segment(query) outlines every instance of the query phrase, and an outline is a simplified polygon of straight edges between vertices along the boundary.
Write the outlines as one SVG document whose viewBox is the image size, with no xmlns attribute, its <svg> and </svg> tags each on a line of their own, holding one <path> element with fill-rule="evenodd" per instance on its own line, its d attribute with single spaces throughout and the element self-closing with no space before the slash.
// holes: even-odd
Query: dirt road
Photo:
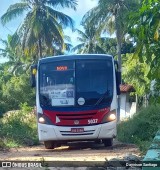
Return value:
<svg viewBox="0 0 160 170">
<path fill-rule="evenodd" d="M 135 155 L 139 155 L 140 153 L 139 149 L 134 145 L 125 144 L 115 141 L 113 147 L 107 147 L 107 148 L 102 144 L 96 144 L 93 142 L 86 142 L 70 143 L 69 146 L 62 146 L 53 150 L 46 150 L 43 145 L 36 146 L 30 147 L 17 148 L 13 148 L 8 151 L 0 151 L 0 160 L 10 160 L 14 161 L 18 160 L 29 161 L 37 161 L 42 160 L 42 158 L 47 161 L 103 161 L 108 160 L 113 158 L 122 157 L 132 154 Z"/>
</svg>

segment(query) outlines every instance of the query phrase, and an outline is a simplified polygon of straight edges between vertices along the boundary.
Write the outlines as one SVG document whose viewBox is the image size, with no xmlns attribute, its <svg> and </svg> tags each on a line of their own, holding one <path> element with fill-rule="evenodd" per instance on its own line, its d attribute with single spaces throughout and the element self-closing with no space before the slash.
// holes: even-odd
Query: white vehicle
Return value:
<svg viewBox="0 0 160 170">
<path fill-rule="evenodd" d="M 116 70 L 116 65 L 112 56 L 108 55 L 92 54 L 84 55 L 68 55 L 48 57 L 40 59 L 37 65 L 32 67 L 32 86 L 36 86 L 36 106 L 37 110 L 38 132 L 39 140 L 44 142 L 46 148 L 51 149 L 64 143 L 71 141 L 91 140 L 95 141 L 102 140 L 105 146 L 112 146 L 113 139 L 116 135 L 117 115 L 116 111 L 117 109 L 117 91 L 119 91 L 119 84 L 116 78 L 118 74 Z"/>
</svg>

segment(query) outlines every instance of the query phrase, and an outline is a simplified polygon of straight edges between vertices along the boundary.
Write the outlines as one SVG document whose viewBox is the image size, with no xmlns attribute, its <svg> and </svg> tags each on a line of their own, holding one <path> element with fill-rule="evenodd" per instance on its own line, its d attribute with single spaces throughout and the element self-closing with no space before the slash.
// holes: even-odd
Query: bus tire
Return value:
<svg viewBox="0 0 160 170">
<path fill-rule="evenodd" d="M 45 148 L 48 149 L 54 149 L 55 147 L 54 142 L 52 141 L 44 141 Z"/>
<path fill-rule="evenodd" d="M 107 147 L 114 145 L 113 144 L 113 138 L 109 138 L 107 139 L 103 139 L 104 146 Z"/>
</svg>

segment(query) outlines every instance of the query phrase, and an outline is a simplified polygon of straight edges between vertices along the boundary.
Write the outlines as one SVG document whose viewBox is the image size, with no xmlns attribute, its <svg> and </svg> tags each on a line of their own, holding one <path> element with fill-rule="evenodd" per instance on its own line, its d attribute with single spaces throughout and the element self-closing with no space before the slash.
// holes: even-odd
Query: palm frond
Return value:
<svg viewBox="0 0 160 170">
<path fill-rule="evenodd" d="M 68 43 L 63 44 L 65 45 L 65 49 L 66 51 L 70 51 L 71 49 L 72 48 L 73 48 L 72 44 Z"/>
<path fill-rule="evenodd" d="M 86 40 L 86 39 L 79 37 L 77 37 L 77 40 L 81 42 L 84 42 L 85 44 Z"/>
<path fill-rule="evenodd" d="M 100 54 L 105 54 L 106 52 L 102 49 L 104 48 L 102 48 L 98 45 L 96 45 L 95 52 L 102 53 Z"/>
<path fill-rule="evenodd" d="M 95 14 L 95 11 L 97 11 L 97 9 L 99 9 L 99 7 L 96 6 L 96 7 L 93 8 L 91 9 L 83 17 L 81 22 L 82 25 L 85 25 L 86 23 L 90 23 L 92 16 Z M 97 12 L 96 13 L 97 13 Z"/>
<path fill-rule="evenodd" d="M 16 48 L 17 45 L 20 44 L 20 38 L 18 32 L 17 31 L 12 35 L 11 39 L 10 44 L 13 48 Z"/>
<path fill-rule="evenodd" d="M 53 7 L 61 6 L 63 8 L 71 8 L 75 10 L 76 10 L 76 6 L 78 5 L 77 0 L 57 0 L 59 1 L 55 0 L 44 0 L 44 4 L 45 3 Z"/>
<path fill-rule="evenodd" d="M 4 56 L 6 54 L 6 50 L 1 48 L 0 49 L 0 55 Z"/>
<path fill-rule="evenodd" d="M 7 46 L 7 41 L 0 38 L 0 42 L 5 46 Z"/>
<path fill-rule="evenodd" d="M 2 15 L 1 20 L 2 25 L 6 25 L 5 24 L 13 19 L 17 18 L 16 17 L 21 15 L 21 13 L 22 15 L 24 11 L 29 9 L 29 5 L 26 3 L 15 3 L 17 4 L 10 5 L 10 6 L 5 14 Z"/>
<path fill-rule="evenodd" d="M 52 38 L 57 40 L 57 42 L 58 42 L 62 45 L 64 42 L 63 37 L 64 39 L 64 34 L 60 24 L 58 24 L 56 20 L 51 16 L 49 16 L 48 21 L 47 19 L 45 25 L 46 25 L 44 29 L 48 27 L 49 31 L 48 29 L 48 35 L 49 33 L 51 37 L 52 35 Z"/>
<path fill-rule="evenodd" d="M 81 35 L 81 38 L 85 39 L 83 40 L 88 39 L 88 36 L 82 31 L 78 29 L 74 30 L 79 34 L 80 37 Z"/>
<path fill-rule="evenodd" d="M 64 39 L 69 42 L 71 42 L 71 37 L 66 35 L 64 35 Z"/>
<path fill-rule="evenodd" d="M 74 52 L 77 50 L 83 49 L 85 45 L 85 43 L 82 43 L 77 45 L 73 48 L 72 49 L 71 51 Z"/>
<path fill-rule="evenodd" d="M 73 31 L 74 27 L 74 22 L 72 18 L 65 14 L 61 12 L 55 10 L 50 7 L 47 7 L 46 5 L 46 10 L 48 11 L 48 15 L 50 15 L 60 22 L 60 23 L 63 25 L 61 26 L 68 27 L 72 28 Z"/>
</svg>

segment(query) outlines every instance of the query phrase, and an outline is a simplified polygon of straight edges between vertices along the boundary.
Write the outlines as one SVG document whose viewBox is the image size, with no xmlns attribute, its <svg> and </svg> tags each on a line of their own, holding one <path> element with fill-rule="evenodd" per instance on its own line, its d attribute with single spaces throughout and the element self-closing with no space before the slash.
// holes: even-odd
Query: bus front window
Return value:
<svg viewBox="0 0 160 170">
<path fill-rule="evenodd" d="M 74 106 L 78 107 L 89 106 L 111 103 L 113 96 L 113 65 L 112 60 L 101 60 L 97 59 L 97 60 L 82 59 L 80 60 L 60 61 L 49 63 L 41 64 L 40 69 L 39 78 L 40 76 L 39 84 L 40 102 L 41 106 L 57 107 L 66 106 Z"/>
<path fill-rule="evenodd" d="M 77 95 L 77 105 L 82 105 L 81 102 L 79 104 L 79 98 L 81 99 L 80 101 L 83 100 L 83 105 L 91 105 L 109 103 L 111 102 L 113 95 L 113 65 L 111 60 L 81 60 L 76 63 L 76 75 Z M 100 101 L 102 97 L 103 97 L 102 101 Z"/>
<path fill-rule="evenodd" d="M 74 80 L 75 79 L 74 76 L 75 75 L 74 70 L 74 62 L 72 61 L 61 61 L 63 62 L 58 62 L 42 64 L 40 68 L 40 102 L 42 106 L 73 106 L 75 102 L 74 95 L 75 91 Z"/>
</svg>

